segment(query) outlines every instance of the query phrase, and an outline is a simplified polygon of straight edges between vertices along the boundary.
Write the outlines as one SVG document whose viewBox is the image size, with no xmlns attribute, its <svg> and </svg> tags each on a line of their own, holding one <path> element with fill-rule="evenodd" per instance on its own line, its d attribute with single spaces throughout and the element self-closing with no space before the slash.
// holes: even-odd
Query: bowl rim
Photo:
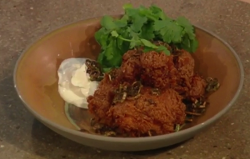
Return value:
<svg viewBox="0 0 250 159">
<path fill-rule="evenodd" d="M 85 19 L 62 25 L 40 36 L 27 46 L 25 50 L 21 54 L 18 58 L 15 65 L 13 76 L 14 87 L 20 99 L 24 105 L 28 110 L 36 118 L 42 122 L 48 124 L 53 127 L 66 133 L 79 137 L 87 138 L 92 140 L 117 143 L 145 143 L 155 141 L 165 140 L 168 138 L 175 138 L 187 134 L 191 134 L 196 131 L 204 128 L 208 126 L 213 123 L 224 115 L 232 106 L 235 103 L 239 96 L 243 87 L 244 81 L 244 71 L 242 63 L 238 55 L 232 47 L 224 40 L 212 32 L 197 25 L 193 25 L 194 27 L 199 29 L 216 38 L 220 41 L 229 49 L 236 60 L 238 64 L 240 71 L 240 82 L 238 86 L 237 90 L 233 97 L 226 107 L 216 114 L 209 119 L 199 124 L 183 130 L 177 132 L 155 136 L 145 137 L 111 137 L 99 135 L 91 134 L 84 132 L 76 131 L 58 124 L 47 119 L 36 112 L 28 105 L 22 97 L 17 87 L 16 82 L 17 81 L 16 76 L 18 67 L 20 62 L 27 51 L 33 46 L 38 43 L 42 40 L 54 33 L 83 22 L 86 22 L 92 20 L 98 20 L 103 16 L 94 17 Z M 116 16 L 118 15 L 113 15 Z"/>
</svg>

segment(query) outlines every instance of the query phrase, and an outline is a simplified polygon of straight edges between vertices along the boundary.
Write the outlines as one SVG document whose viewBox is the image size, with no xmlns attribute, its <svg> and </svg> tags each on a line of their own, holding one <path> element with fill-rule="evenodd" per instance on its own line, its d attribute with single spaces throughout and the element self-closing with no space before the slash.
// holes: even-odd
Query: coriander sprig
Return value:
<svg viewBox="0 0 250 159">
<path fill-rule="evenodd" d="M 113 68 L 121 66 L 122 58 L 123 54 L 129 50 L 138 47 L 142 47 L 146 51 L 150 51 L 154 50 L 159 52 L 163 52 L 168 55 L 170 55 L 170 51 L 164 46 L 157 46 L 151 42 L 156 40 L 165 42 L 165 43 L 173 45 L 180 49 L 185 49 L 191 53 L 195 52 L 198 46 L 198 43 L 195 36 L 194 28 L 186 18 L 180 17 L 175 20 L 170 18 L 158 7 L 153 5 L 148 8 L 142 6 L 138 8 L 134 8 L 131 4 L 126 4 L 122 7 L 125 11 L 125 14 L 119 19 L 115 19 L 110 16 L 104 16 L 101 21 L 102 28 L 96 32 L 95 37 L 96 40 L 101 46 L 102 51 L 98 57 L 98 61 L 102 66 L 105 72 Z"/>
</svg>

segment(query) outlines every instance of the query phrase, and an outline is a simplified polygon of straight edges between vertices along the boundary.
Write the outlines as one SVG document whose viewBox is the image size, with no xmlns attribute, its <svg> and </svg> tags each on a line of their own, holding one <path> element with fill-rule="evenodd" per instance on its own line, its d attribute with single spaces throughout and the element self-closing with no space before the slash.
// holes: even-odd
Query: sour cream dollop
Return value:
<svg viewBox="0 0 250 159">
<path fill-rule="evenodd" d="M 58 82 L 58 90 L 60 95 L 63 99 L 66 102 L 74 105 L 79 107 L 87 109 L 88 108 L 87 97 L 94 94 L 94 93 L 98 86 L 98 82 L 96 81 L 90 81 L 89 79 L 89 75 L 87 72 L 87 67 L 85 63 L 87 59 L 83 58 L 70 58 L 65 60 L 64 60 L 59 67 L 58 72 L 59 81 Z"/>
</svg>

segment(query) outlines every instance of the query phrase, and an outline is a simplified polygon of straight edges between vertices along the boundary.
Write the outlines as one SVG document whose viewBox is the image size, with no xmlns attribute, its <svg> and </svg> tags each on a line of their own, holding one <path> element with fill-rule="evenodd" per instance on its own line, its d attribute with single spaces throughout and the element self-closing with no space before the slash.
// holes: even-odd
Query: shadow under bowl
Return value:
<svg viewBox="0 0 250 159">
<path fill-rule="evenodd" d="M 206 77 L 217 77 L 221 85 L 220 89 L 209 97 L 210 104 L 204 115 L 198 118 L 185 129 L 175 133 L 150 137 L 133 138 L 111 137 L 102 136 L 92 133 L 80 132 L 67 118 L 65 112 L 64 102 L 58 93 L 57 86 L 58 79 L 57 74 L 57 70 L 61 62 L 65 59 L 73 57 L 80 57 L 96 59 L 100 51 L 100 46 L 95 42 L 94 34 L 100 27 L 100 18 L 93 18 L 68 25 L 58 29 L 44 36 L 31 45 L 19 58 L 16 65 L 14 73 L 14 81 L 15 87 L 19 96 L 28 110 L 41 122 L 49 128 L 67 138 L 82 144 L 89 146 L 107 150 L 122 151 L 140 151 L 160 148 L 172 145 L 188 139 L 192 137 L 196 134 L 216 121 L 231 107 L 236 100 L 242 88 L 244 76 L 242 65 L 237 55 L 229 45 L 213 34 L 196 26 L 196 33 L 199 43 L 199 47 L 196 53 L 193 54 L 196 64 L 195 69 L 202 75 Z M 69 111 L 71 115 L 78 120 L 80 127 L 90 127 L 89 118 L 87 111 L 73 108 Z"/>
</svg>

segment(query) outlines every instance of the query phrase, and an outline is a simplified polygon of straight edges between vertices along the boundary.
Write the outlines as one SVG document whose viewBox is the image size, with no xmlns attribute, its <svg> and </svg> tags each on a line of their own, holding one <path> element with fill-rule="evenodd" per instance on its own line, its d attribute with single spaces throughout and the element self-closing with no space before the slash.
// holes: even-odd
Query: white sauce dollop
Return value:
<svg viewBox="0 0 250 159">
<path fill-rule="evenodd" d="M 58 90 L 60 95 L 63 99 L 66 102 L 74 105 L 79 107 L 87 109 L 88 108 L 87 97 L 94 94 L 94 93 L 98 86 L 98 82 L 96 81 L 91 81 L 89 80 L 89 76 L 87 72 L 86 73 L 87 69 L 86 63 L 85 65 L 86 59 L 84 58 L 71 58 L 64 60 L 61 64 L 58 70 L 58 75 L 59 79 L 58 84 Z"/>
</svg>

